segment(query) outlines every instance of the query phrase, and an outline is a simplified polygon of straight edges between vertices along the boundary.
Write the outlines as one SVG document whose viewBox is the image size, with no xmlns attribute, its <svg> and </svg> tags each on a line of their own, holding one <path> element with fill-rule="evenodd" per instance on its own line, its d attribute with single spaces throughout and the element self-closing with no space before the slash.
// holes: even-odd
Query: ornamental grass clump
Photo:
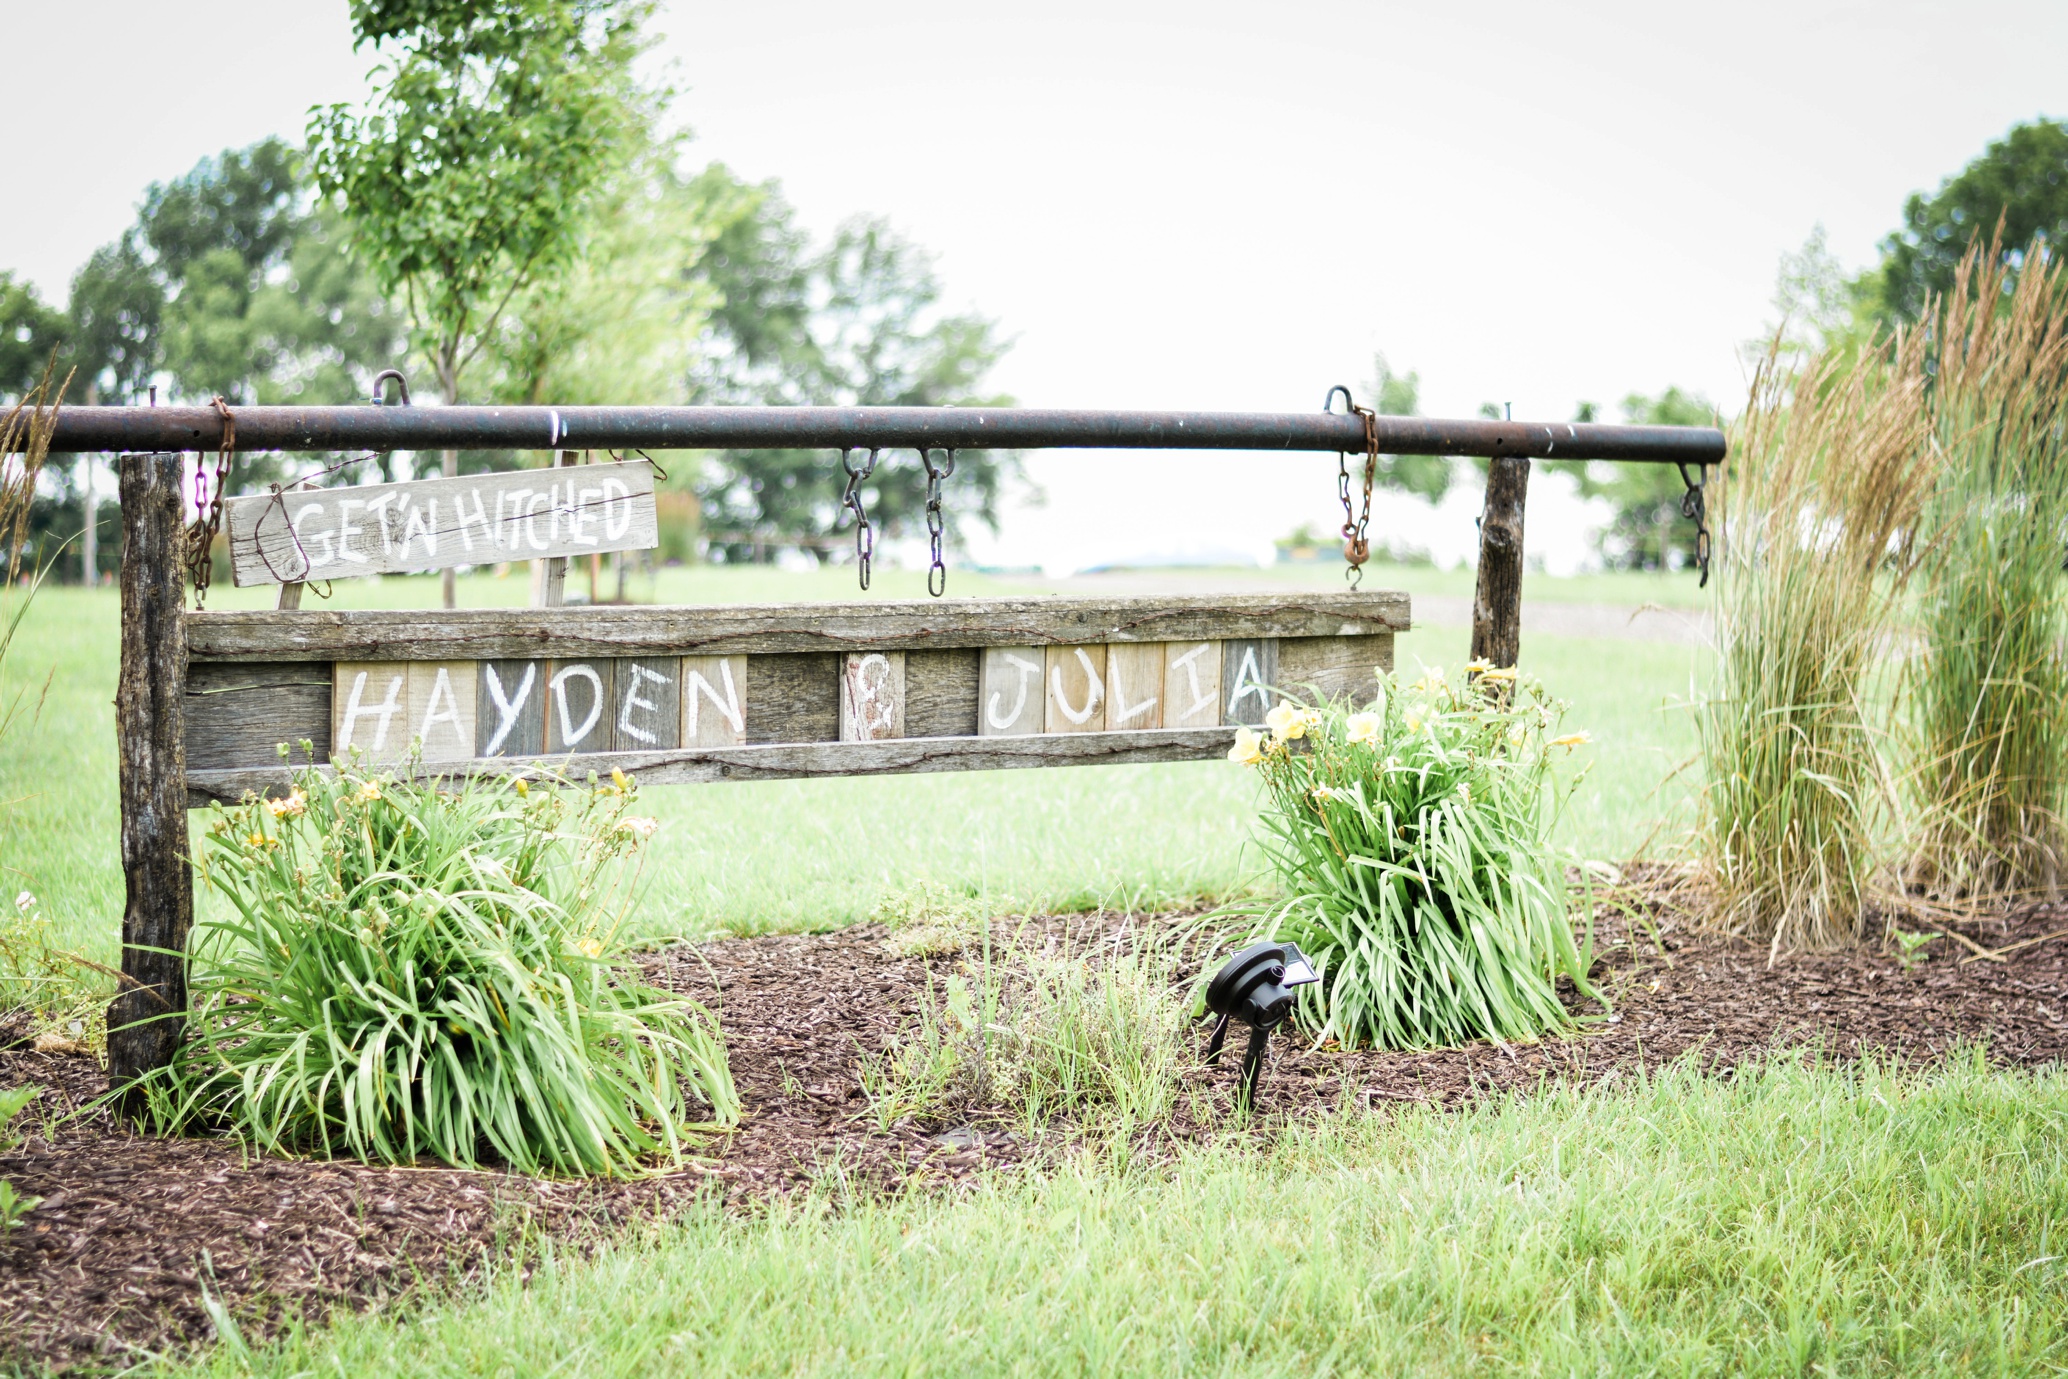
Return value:
<svg viewBox="0 0 2068 1379">
<path fill-rule="evenodd" d="M 1959 270 L 1954 287 L 1934 317 L 1927 401 L 1933 444 L 1944 460 L 1925 524 L 1935 538 L 1924 562 L 1920 654 L 1910 663 L 1911 771 L 1920 826 L 1907 877 L 1928 892 L 1951 898 L 2059 897 L 2068 874 L 2068 721 L 2068 580 L 2062 573 L 2063 536 L 2068 534 L 2068 274 L 2042 243 L 2034 244 L 2012 289 L 1998 245 L 1977 243 Z"/>
<path fill-rule="evenodd" d="M 465 1168 L 496 1160 L 524 1171 L 625 1174 L 654 1162 L 679 1163 L 694 1133 L 735 1124 L 740 1111 L 716 1018 L 696 1002 L 643 985 L 625 960 L 632 857 L 655 825 L 628 813 L 636 791 L 623 775 L 586 787 L 565 781 L 475 781 L 444 790 L 372 773 L 354 763 L 331 773 L 300 771 L 288 796 L 217 810 L 199 870 L 233 913 L 198 923 L 190 948 L 192 1012 L 175 1061 L 145 1084 L 160 1128 L 232 1130 L 271 1150 L 317 1150 L 395 1164 L 427 1157 Z M 694 1119 L 684 1087 L 703 1105 Z"/>
<path fill-rule="evenodd" d="M 1584 946 L 1574 936 L 1575 895 L 1548 837 L 1563 794 L 1553 763 L 1587 740 L 1585 733 L 1553 736 L 1564 708 L 1532 680 L 1474 663 L 1462 685 L 1434 670 L 1407 687 L 1382 672 L 1380 699 L 1366 711 L 1281 704 L 1269 714 L 1269 735 L 1239 728 L 1231 759 L 1256 766 L 1266 787 L 1265 849 L 1285 895 L 1265 909 L 1267 937 L 1294 940 L 1313 962 L 1322 981 L 1304 989 L 1297 1017 L 1315 1038 L 1396 1049 L 1454 1045 L 1480 1038 L 1530 1040 L 1575 1023 L 1556 990 L 1561 975 L 1584 997 L 1603 1000 L 1590 982 L 1591 926 Z"/>
<path fill-rule="evenodd" d="M 1891 660 L 1899 595 L 1917 566 L 1919 526 L 1935 467 L 1926 439 L 1921 336 L 1906 331 L 1855 353 L 1828 352 L 1790 373 L 1769 353 L 1734 431 L 1721 504 L 1717 608 L 1720 650 L 1715 687 L 1698 716 L 1704 777 L 1699 838 L 1703 868 L 1719 899 L 1719 927 L 1784 949 L 1832 947 L 1857 940 L 1893 793 L 1880 753 L 1875 675 Z"/>
</svg>

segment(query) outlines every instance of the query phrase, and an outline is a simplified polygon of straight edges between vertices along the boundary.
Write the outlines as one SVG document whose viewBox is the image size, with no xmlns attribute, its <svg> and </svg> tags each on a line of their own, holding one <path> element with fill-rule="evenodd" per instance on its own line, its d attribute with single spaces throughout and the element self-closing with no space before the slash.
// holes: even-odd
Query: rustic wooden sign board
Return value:
<svg viewBox="0 0 2068 1379">
<path fill-rule="evenodd" d="M 346 486 L 230 499 L 225 505 L 232 573 L 238 587 L 652 548 L 658 543 L 653 467 L 637 460 L 367 486 Z"/>
<path fill-rule="evenodd" d="M 1376 668 L 1391 668 L 1393 635 L 1410 624 L 1405 594 L 1378 592 L 1100 600 L 1054 598 L 825 605 L 362 612 L 213 612 L 189 614 L 186 752 L 191 797 L 232 799 L 285 782 L 276 744 L 312 741 L 319 756 L 401 762 L 415 752 L 429 769 L 507 772 L 541 761 L 577 772 L 621 766 L 651 783 L 1183 759 L 1225 752 L 1236 725 L 1259 724 L 1282 695 L 1370 698 Z"/>
</svg>

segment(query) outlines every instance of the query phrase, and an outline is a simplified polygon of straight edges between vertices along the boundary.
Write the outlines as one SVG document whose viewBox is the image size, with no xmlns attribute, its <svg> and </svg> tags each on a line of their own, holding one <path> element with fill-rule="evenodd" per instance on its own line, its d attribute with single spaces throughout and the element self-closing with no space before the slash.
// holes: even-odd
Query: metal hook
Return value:
<svg viewBox="0 0 2068 1379">
<path fill-rule="evenodd" d="M 399 406 L 412 406 L 409 387 L 406 377 L 400 369 L 390 368 L 380 371 L 373 379 L 371 404 L 377 406 L 385 405 L 384 400 L 385 384 L 392 379 L 398 386 L 400 397 Z"/>
<path fill-rule="evenodd" d="M 1354 413 L 1357 409 L 1350 389 L 1343 385 L 1336 385 L 1329 390 L 1325 398 L 1323 410 L 1325 414 L 1336 415 L 1333 411 L 1333 402 L 1336 395 L 1341 394 L 1344 399 L 1347 413 Z"/>
</svg>

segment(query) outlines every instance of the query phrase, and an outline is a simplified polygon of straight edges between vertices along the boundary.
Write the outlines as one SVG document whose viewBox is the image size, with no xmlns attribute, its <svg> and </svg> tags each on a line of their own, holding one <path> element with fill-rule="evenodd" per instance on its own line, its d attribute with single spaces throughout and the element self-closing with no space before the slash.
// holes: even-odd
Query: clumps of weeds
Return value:
<svg viewBox="0 0 2068 1379">
<path fill-rule="evenodd" d="M 1186 1030 L 1191 1003 L 1183 943 L 1157 942 L 1134 931 L 1081 952 L 1054 945 L 990 950 L 929 987 L 914 1024 L 880 1055 L 863 1057 L 860 1082 L 882 1129 L 906 1117 L 929 1120 L 992 1114 L 1034 1125 L 1059 1118 L 1142 1124 L 1168 1116 L 1191 1056 Z"/>
<path fill-rule="evenodd" d="M 53 926 L 35 894 L 23 889 L 0 913 L 0 1012 L 5 1012 L 7 1029 L 0 1046 L 18 1042 L 40 1052 L 104 1055 L 106 1043 L 105 1010 L 107 1001 L 106 969 L 60 947 L 53 940 Z"/>
<path fill-rule="evenodd" d="M 953 889 L 927 880 L 911 888 L 882 896 L 867 919 L 884 924 L 891 932 L 885 947 L 897 957 L 947 956 L 962 953 L 979 940 L 985 924 L 999 906 L 997 900 L 982 893 Z"/>
</svg>

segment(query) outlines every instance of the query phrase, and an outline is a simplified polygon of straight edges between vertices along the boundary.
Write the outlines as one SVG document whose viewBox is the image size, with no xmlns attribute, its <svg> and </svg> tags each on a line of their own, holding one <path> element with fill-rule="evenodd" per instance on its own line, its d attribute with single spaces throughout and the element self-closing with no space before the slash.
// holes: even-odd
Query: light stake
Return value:
<svg viewBox="0 0 2068 1379">
<path fill-rule="evenodd" d="M 1249 946 L 1231 957 L 1208 985 L 1205 995 L 1206 1006 L 1219 1017 L 1210 1039 L 1206 1062 L 1217 1062 L 1231 1021 L 1240 1021 L 1250 1027 L 1238 1105 L 1253 1105 L 1269 1033 L 1290 1014 L 1296 998 L 1293 989 L 1320 980 L 1310 963 L 1295 943 L 1266 941 Z"/>
</svg>

